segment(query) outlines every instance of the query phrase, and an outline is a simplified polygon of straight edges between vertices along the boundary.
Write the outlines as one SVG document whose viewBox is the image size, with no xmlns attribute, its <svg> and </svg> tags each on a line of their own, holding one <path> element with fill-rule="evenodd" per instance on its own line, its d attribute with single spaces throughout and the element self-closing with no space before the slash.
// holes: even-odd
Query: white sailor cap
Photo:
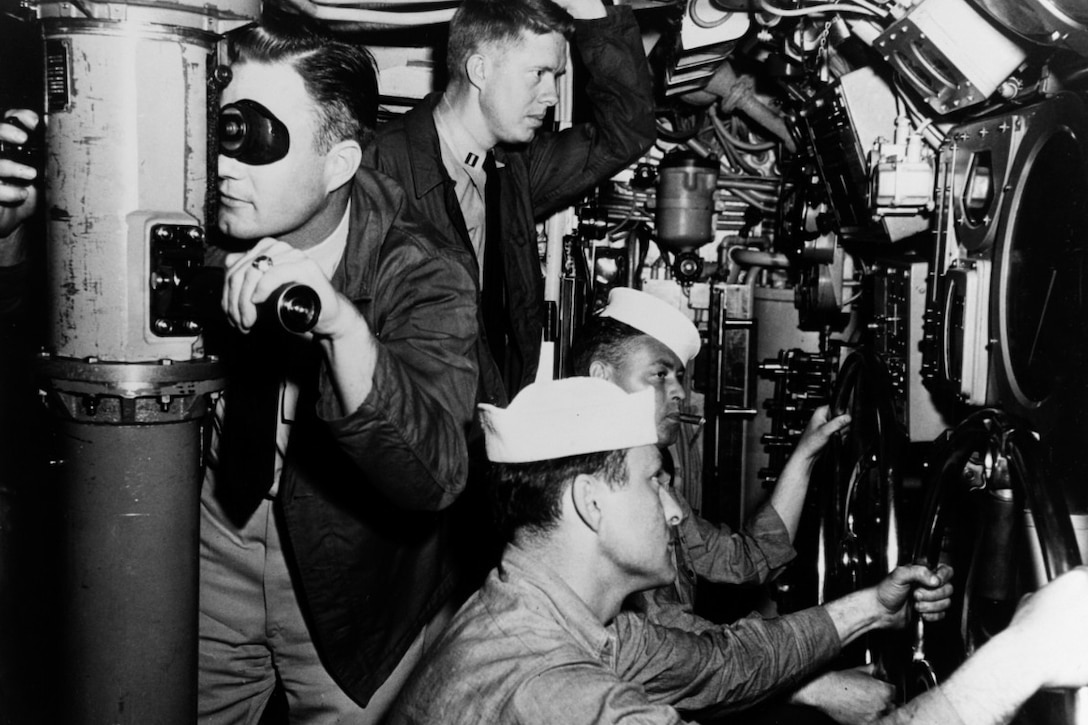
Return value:
<svg viewBox="0 0 1088 725">
<path fill-rule="evenodd" d="M 599 315 L 620 321 L 658 340 L 675 353 L 682 363 L 687 365 L 698 352 L 701 346 L 700 336 L 695 324 L 677 308 L 648 293 L 630 288 L 618 287 L 610 291 L 608 303 Z"/>
<path fill-rule="evenodd" d="M 489 459 L 497 463 L 521 463 L 656 444 L 658 439 L 653 390 L 648 389 L 629 394 L 613 383 L 598 378 L 575 377 L 534 383 L 523 389 L 505 410 L 486 403 L 479 405 L 481 423 L 485 434 L 486 451 Z"/>
</svg>

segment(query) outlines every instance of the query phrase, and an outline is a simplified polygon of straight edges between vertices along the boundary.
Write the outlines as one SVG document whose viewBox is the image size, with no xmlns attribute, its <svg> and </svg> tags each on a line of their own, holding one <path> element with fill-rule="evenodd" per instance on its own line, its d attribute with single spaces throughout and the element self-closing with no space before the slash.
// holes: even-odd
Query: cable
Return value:
<svg viewBox="0 0 1088 725">
<path fill-rule="evenodd" d="M 668 119 L 671 123 L 671 127 L 664 122 L 660 117 L 656 119 L 656 125 L 658 136 L 665 140 L 676 143 L 684 143 L 695 136 L 700 131 L 704 124 L 704 120 L 699 117 L 700 113 L 686 117 L 678 116 Z"/>
<path fill-rule="evenodd" d="M 863 6 L 843 3 L 824 3 L 791 10 L 772 6 L 768 0 L 760 0 L 761 8 L 767 12 L 783 17 L 801 17 L 829 13 L 840 13 L 844 12 L 861 14 L 883 18 L 883 14 Z"/>
<path fill-rule="evenodd" d="M 364 9 L 378 11 L 388 11 L 388 8 L 393 7 L 389 2 L 369 2 L 366 0 L 309 0 L 316 5 L 341 6 L 351 6 L 360 9 Z M 455 4 L 450 0 L 410 0 L 410 2 L 400 2 L 394 6 L 409 8 L 413 6 L 438 5 L 450 5 Z M 407 12 L 418 12 L 413 10 L 407 10 Z"/>
<path fill-rule="evenodd" d="M 922 113 L 909 95 L 902 86 L 898 77 L 893 77 L 893 87 L 894 95 L 904 103 L 910 117 L 918 132 L 922 134 L 934 149 L 940 148 L 945 141 L 945 134 L 940 129 L 933 125 L 933 118 Z"/>
<path fill-rule="evenodd" d="M 743 139 L 750 139 L 747 141 L 741 141 L 741 144 L 748 143 L 758 145 L 764 142 L 749 140 L 756 138 L 765 138 L 765 137 L 753 132 L 749 124 L 745 123 L 742 117 L 736 114 L 732 114 L 729 119 L 727 131 L 733 137 L 739 140 Z"/>
<path fill-rule="evenodd" d="M 453 16 L 456 9 L 416 12 L 389 12 L 354 9 L 350 10 L 328 8 L 319 10 L 315 16 L 319 19 L 330 21 L 343 21 L 361 23 L 368 23 L 411 27 L 425 25 L 447 23 Z"/>
<path fill-rule="evenodd" d="M 733 146 L 741 150 L 749 152 L 758 152 L 770 150 L 776 147 L 778 142 L 776 141 L 752 142 L 744 141 L 727 130 L 723 126 L 719 131 L 723 139 Z"/>
<path fill-rule="evenodd" d="M 853 3 L 867 9 L 872 13 L 880 17 L 885 17 L 888 15 L 888 11 L 866 0 L 852 0 Z"/>
<path fill-rule="evenodd" d="M 770 195 L 777 199 L 780 183 L 776 181 L 770 183 L 766 183 L 753 179 L 748 179 L 744 178 L 738 179 L 723 178 L 719 177 L 717 184 L 718 188 L 735 189 L 742 189 L 748 191 L 752 191 Z"/>
<path fill-rule="evenodd" d="M 604 212 L 614 212 L 618 215 L 623 215 L 632 221 L 641 222 L 652 222 L 654 219 L 653 215 L 641 213 L 637 211 L 633 210 L 631 206 L 623 206 L 615 204 L 601 204 L 597 207 Z"/>
<path fill-rule="evenodd" d="M 699 0 L 696 0 L 688 4 L 688 15 L 697 27 L 708 29 L 715 28 L 723 24 L 732 18 L 733 13 L 719 10 L 711 6 L 712 11 L 718 13 L 718 16 L 713 18 L 706 18 L 700 14 Z"/>
<path fill-rule="evenodd" d="M 746 267 L 764 267 L 785 268 L 791 266 L 790 260 L 785 254 L 738 246 L 732 246 L 728 252 L 728 256 L 736 265 Z"/>
<path fill-rule="evenodd" d="M 741 199 L 757 209 L 766 213 L 774 213 L 776 209 L 775 205 L 764 201 L 759 198 L 752 192 L 739 189 L 727 189 L 731 194 Z"/>
<path fill-rule="evenodd" d="M 345 0 L 323 0 L 319 2 L 308 0 L 284 0 L 287 4 L 292 5 L 307 15 L 327 21 L 393 26 L 416 26 L 445 23 L 452 18 L 456 8 L 419 11 L 393 11 L 375 10 L 356 7 L 329 7 L 324 3 L 329 2 L 345 3 Z M 435 4 L 439 0 L 422 0 L 423 3 Z M 360 4 L 353 0 L 354 5 Z"/>
<path fill-rule="evenodd" d="M 618 223 L 612 225 L 605 230 L 605 237 L 611 241 L 614 241 L 629 230 L 628 228 L 635 220 L 634 216 L 635 212 L 633 208 L 630 214 L 621 219 Z"/>
<path fill-rule="evenodd" d="M 763 176 L 760 168 L 752 164 L 742 157 L 740 151 L 750 151 L 759 150 L 763 152 L 762 158 L 769 152 L 769 148 L 761 148 L 764 144 L 750 144 L 741 142 L 728 132 L 720 118 L 718 110 L 714 107 L 709 114 L 710 120 L 715 132 L 718 136 L 724 152 L 722 166 L 728 171 L 733 171 L 725 166 L 724 160 L 727 156 L 729 161 L 756 176 Z M 766 142 L 771 149 L 776 146 L 778 142 Z"/>
<path fill-rule="evenodd" d="M 840 309 L 844 309 L 856 301 L 862 296 L 863 292 L 859 291 L 846 300 L 840 304 Z"/>
<path fill-rule="evenodd" d="M 730 162 L 751 174 L 757 176 L 763 176 L 761 169 L 744 157 L 744 155 L 736 149 L 728 144 L 723 144 L 723 158 L 728 158 Z"/>
</svg>

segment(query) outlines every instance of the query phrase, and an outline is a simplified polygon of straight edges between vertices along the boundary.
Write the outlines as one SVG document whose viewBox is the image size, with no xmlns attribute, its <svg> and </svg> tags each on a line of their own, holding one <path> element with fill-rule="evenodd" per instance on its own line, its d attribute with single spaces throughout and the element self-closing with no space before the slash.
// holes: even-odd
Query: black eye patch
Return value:
<svg viewBox="0 0 1088 725">
<path fill-rule="evenodd" d="M 219 153 L 249 165 L 267 165 L 282 159 L 287 155 L 290 147 L 288 128 L 263 105 L 248 99 L 243 99 L 221 108 L 218 125 Z"/>
</svg>

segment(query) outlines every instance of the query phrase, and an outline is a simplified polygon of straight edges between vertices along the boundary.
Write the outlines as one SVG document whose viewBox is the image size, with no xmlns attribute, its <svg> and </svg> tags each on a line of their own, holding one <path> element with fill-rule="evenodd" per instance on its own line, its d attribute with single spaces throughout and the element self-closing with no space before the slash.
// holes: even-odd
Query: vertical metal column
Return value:
<svg viewBox="0 0 1088 725">
<path fill-rule="evenodd" d="M 258 0 L 225 0 L 212 7 L 185 0 L 168 3 L 74 3 L 45 0 L 36 4 L 43 34 L 46 78 L 46 280 L 50 309 L 47 346 L 39 368 L 58 437 L 58 511 L 60 524 L 58 701 L 62 723 L 190 724 L 196 720 L 199 495 L 205 421 L 212 395 L 224 386 L 219 362 L 203 354 L 200 319 L 179 303 L 188 280 L 202 268 L 208 203 L 215 191 L 212 146 L 215 94 L 209 85 L 220 31 L 258 15 Z"/>
<path fill-rule="evenodd" d="M 51 395 L 64 464 L 60 465 L 60 585 L 60 716 L 63 723 L 193 723 L 196 719 L 199 487 L 202 450 L 202 421 L 207 411 L 208 393 L 221 387 L 214 360 L 158 367 L 49 360 L 43 366 L 53 385 Z M 130 397 L 118 397 L 117 387 L 128 388 Z"/>
</svg>

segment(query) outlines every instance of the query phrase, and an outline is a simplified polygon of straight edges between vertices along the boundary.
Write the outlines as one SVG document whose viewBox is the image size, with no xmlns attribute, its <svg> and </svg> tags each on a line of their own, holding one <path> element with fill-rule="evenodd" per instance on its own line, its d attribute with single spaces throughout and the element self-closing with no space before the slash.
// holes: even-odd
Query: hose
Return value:
<svg viewBox="0 0 1088 725">
<path fill-rule="evenodd" d="M 448 8 L 436 10 L 414 10 L 394 11 L 373 9 L 374 6 L 383 7 L 399 7 L 403 4 L 377 3 L 367 3 L 356 0 L 281 0 L 286 4 L 294 7 L 304 14 L 323 20 L 371 26 L 407 27 L 444 23 L 452 18 L 456 8 Z M 414 0 L 410 3 L 402 3 L 407 6 L 420 5 L 448 4 L 448 0 Z M 349 5 L 352 7 L 329 7 L 329 5 Z"/>
<path fill-rule="evenodd" d="M 780 139 L 784 145 L 791 153 L 796 151 L 796 145 L 783 119 L 771 108 L 765 104 L 754 94 L 752 78 L 738 76 L 728 62 L 722 62 L 703 90 L 719 97 L 721 110 L 726 111 L 740 110 L 751 119 Z"/>
</svg>

